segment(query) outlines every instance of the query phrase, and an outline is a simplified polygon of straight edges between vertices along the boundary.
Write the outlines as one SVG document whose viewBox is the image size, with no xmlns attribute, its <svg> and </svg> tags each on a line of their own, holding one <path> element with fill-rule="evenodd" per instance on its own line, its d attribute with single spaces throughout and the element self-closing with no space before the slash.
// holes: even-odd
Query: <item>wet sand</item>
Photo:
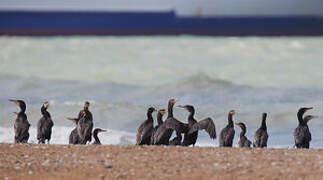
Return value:
<svg viewBox="0 0 323 180">
<path fill-rule="evenodd" d="M 273 149 L 252 149 L 230 148 L 198 147 L 190 147 L 140 146 L 126 145 L 106 145 L 102 146 L 88 145 L 89 146 L 58 145 L 18 144 L 0 143 L 0 179 L 109 179 L 131 179 L 142 180 L 147 179 L 151 180 L 156 179 L 180 179 L 191 180 L 196 179 L 200 180 L 215 179 L 317 179 L 323 179 L 323 150 Z"/>
</svg>

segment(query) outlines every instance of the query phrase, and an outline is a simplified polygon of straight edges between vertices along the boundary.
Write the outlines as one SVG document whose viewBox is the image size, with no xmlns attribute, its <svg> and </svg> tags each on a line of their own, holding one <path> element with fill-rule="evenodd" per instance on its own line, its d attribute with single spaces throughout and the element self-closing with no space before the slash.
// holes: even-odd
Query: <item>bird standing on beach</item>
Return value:
<svg viewBox="0 0 323 180">
<path fill-rule="evenodd" d="M 67 118 L 67 119 L 72 121 L 74 122 L 76 126 L 75 127 L 71 132 L 69 138 L 69 144 L 80 144 L 80 141 L 77 131 L 78 118 Z"/>
<path fill-rule="evenodd" d="M 220 134 L 219 140 L 220 144 L 220 147 L 232 147 L 234 137 L 235 133 L 234 127 L 233 120 L 232 118 L 235 113 L 235 111 L 233 110 L 231 110 L 228 115 L 228 125 L 223 129 L 222 130 Z"/>
<path fill-rule="evenodd" d="M 16 100 L 10 99 L 9 101 L 13 102 L 20 107 L 20 112 L 17 113 L 17 117 L 14 124 L 15 138 L 15 143 L 27 143 L 29 138 L 29 130 L 30 124 L 27 119 L 27 117 L 25 113 L 26 109 L 26 105 L 24 101 L 22 100 Z"/>
<path fill-rule="evenodd" d="M 249 147 L 249 149 L 251 145 L 251 141 L 247 139 L 247 137 L 245 136 L 247 129 L 244 123 L 240 122 L 235 124 L 238 125 L 241 129 L 242 130 L 240 134 L 240 138 L 238 142 L 239 147 Z"/>
<path fill-rule="evenodd" d="M 157 110 L 151 106 L 147 111 L 147 120 L 146 120 L 139 126 L 137 130 L 136 141 L 136 145 L 150 145 L 151 141 L 151 137 L 153 130 L 153 120 L 152 113 Z"/>
<path fill-rule="evenodd" d="M 303 115 L 309 110 L 314 108 L 311 107 L 307 108 L 305 107 L 301 107 L 303 108 L 300 108 L 297 114 L 297 117 L 299 122 L 298 127 L 294 130 L 294 134 L 295 146 L 298 148 L 306 148 L 308 149 L 310 147 L 311 135 L 307 122 L 315 117 L 316 116 L 310 116 L 306 119 L 303 119 Z"/>
<path fill-rule="evenodd" d="M 51 116 L 49 112 L 47 110 L 49 106 L 49 104 L 50 103 L 46 102 L 42 105 L 41 110 L 41 114 L 44 116 L 38 121 L 37 126 L 37 137 L 38 143 L 45 143 L 45 139 L 49 145 L 50 138 L 51 140 L 52 128 L 54 124 L 51 118 Z"/>
<path fill-rule="evenodd" d="M 170 99 L 168 103 L 168 116 L 164 123 L 162 123 L 156 131 L 153 138 L 154 140 L 154 144 L 159 145 L 169 145 L 169 140 L 172 135 L 172 134 L 175 129 L 180 130 L 179 134 L 180 133 L 183 132 L 185 124 L 183 123 L 182 123 L 175 118 L 173 116 L 173 105 L 178 101 L 174 99 Z"/>
<path fill-rule="evenodd" d="M 154 139 L 155 138 L 153 138 L 156 131 L 163 122 L 163 118 L 164 114 L 168 111 L 164 109 L 162 109 L 158 111 L 157 118 L 157 124 L 153 129 L 151 137 L 151 143 L 149 144 L 155 144 L 153 143 Z"/>
<path fill-rule="evenodd" d="M 93 119 L 92 114 L 89 110 L 89 107 L 90 103 L 86 101 L 84 105 L 84 109 L 80 111 L 78 119 L 79 119 L 77 125 L 77 132 L 80 139 L 80 144 L 85 144 L 89 141 L 90 143 L 92 139 Z"/>
<path fill-rule="evenodd" d="M 195 113 L 195 110 L 193 106 L 191 105 L 187 105 L 183 106 L 180 106 L 178 107 L 183 108 L 186 110 L 190 113 L 188 117 L 188 128 L 184 134 L 184 139 L 182 143 L 183 146 L 188 146 L 193 145 L 193 147 L 194 147 L 198 137 L 198 130 L 202 130 L 204 129 L 209 135 L 211 139 L 215 139 L 216 137 L 216 132 L 214 123 L 212 119 L 211 118 L 207 118 L 198 122 L 196 121 L 194 117 Z"/>
<path fill-rule="evenodd" d="M 256 132 L 254 136 L 254 140 L 253 145 L 255 147 L 264 148 L 262 147 L 267 147 L 268 136 L 266 122 L 267 113 L 263 113 L 262 118 L 262 122 L 260 127 Z"/>
<path fill-rule="evenodd" d="M 107 131 L 99 128 L 95 128 L 97 129 L 94 129 L 93 133 L 93 137 L 95 141 L 91 144 L 97 145 L 101 145 L 101 143 L 98 137 L 98 133 L 102 132 L 106 132 Z"/>
</svg>

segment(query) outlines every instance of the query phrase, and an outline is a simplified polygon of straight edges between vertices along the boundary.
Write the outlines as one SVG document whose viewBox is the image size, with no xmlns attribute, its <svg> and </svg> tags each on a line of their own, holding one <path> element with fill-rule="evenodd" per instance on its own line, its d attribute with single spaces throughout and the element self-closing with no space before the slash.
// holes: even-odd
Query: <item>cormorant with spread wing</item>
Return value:
<svg viewBox="0 0 323 180">
<path fill-rule="evenodd" d="M 198 122 L 196 121 L 194 117 L 195 113 L 195 110 L 193 106 L 191 105 L 187 105 L 183 106 L 178 106 L 182 108 L 183 108 L 189 112 L 190 113 L 188 117 L 188 127 L 187 131 L 184 135 L 184 139 L 182 143 L 183 146 L 187 146 L 191 145 L 195 146 L 198 136 L 198 130 L 202 130 L 204 129 L 209 135 L 211 139 L 215 139 L 216 137 L 216 132 L 215 125 L 212 119 L 211 118 L 207 118 Z"/>
</svg>

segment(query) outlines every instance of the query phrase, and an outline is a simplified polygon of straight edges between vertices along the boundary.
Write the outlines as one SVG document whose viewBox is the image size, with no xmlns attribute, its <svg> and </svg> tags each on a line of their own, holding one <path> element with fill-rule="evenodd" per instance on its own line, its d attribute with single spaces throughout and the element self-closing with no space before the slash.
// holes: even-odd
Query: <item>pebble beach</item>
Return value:
<svg viewBox="0 0 323 180">
<path fill-rule="evenodd" d="M 188 147 L 116 145 L 104 145 L 100 146 L 92 145 L 83 146 L 79 145 L 50 145 L 22 144 L 0 143 L 0 179 L 69 179 L 133 179 L 137 180 L 152 179 L 184 179 L 188 180 L 195 179 L 203 180 L 212 179 L 323 179 L 323 150 L 319 149 L 269 149 L 228 148 L 208 147 Z"/>
</svg>

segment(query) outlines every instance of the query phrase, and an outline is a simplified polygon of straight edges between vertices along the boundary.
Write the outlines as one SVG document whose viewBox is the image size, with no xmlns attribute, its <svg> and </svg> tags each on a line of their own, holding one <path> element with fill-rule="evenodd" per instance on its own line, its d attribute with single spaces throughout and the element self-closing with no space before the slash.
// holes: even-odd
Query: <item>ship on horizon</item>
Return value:
<svg viewBox="0 0 323 180">
<path fill-rule="evenodd" d="M 323 3 L 319 0 L 286 0 L 282 1 L 274 0 L 268 2 L 265 0 L 192 0 L 167 0 L 163 1 L 149 0 L 121 0 L 117 1 L 107 0 L 96 0 L 92 1 L 80 0 L 59 0 L 55 1 L 49 0 L 2 0 L 0 3 L 0 34 L 3 35 L 167 35 L 177 35 L 181 34 L 202 35 L 235 36 L 259 36 L 298 35 L 304 36 L 309 35 L 323 35 Z"/>
</svg>

